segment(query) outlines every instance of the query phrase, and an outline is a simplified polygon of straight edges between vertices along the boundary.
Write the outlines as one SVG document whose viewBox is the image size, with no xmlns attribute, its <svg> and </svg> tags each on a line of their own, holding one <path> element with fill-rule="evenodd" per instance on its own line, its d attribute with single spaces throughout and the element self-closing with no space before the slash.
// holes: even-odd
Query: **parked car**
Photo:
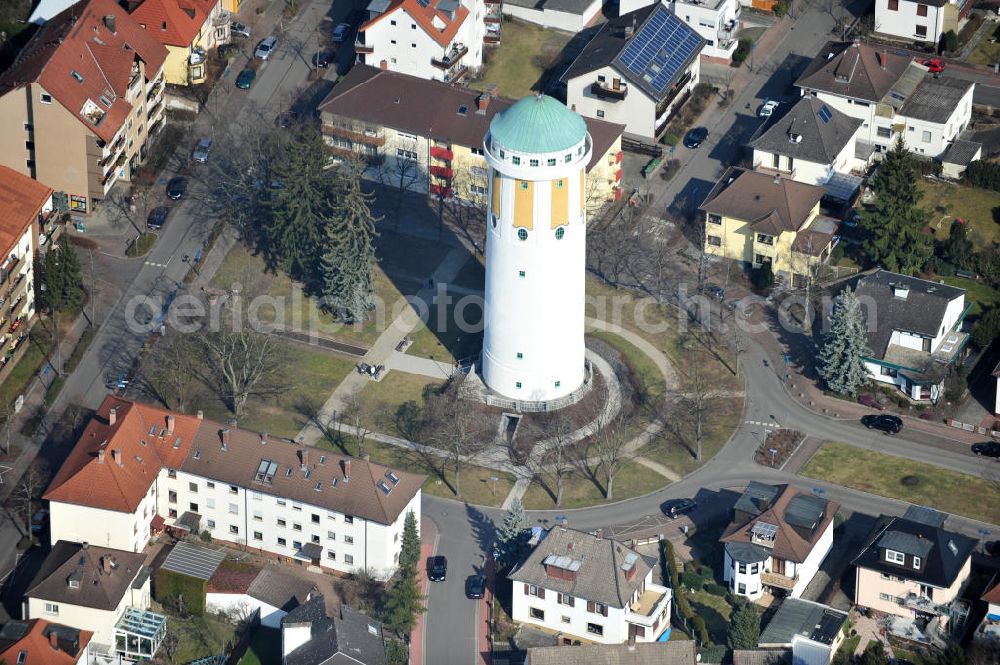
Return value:
<svg viewBox="0 0 1000 665">
<path fill-rule="evenodd" d="M 270 57 L 275 49 L 278 42 L 277 37 L 273 36 L 269 36 L 260 42 L 255 52 L 255 57 L 259 59 L 266 60 Z"/>
<path fill-rule="evenodd" d="M 48 521 L 49 515 L 49 509 L 42 509 L 31 516 L 31 533 L 37 534 L 41 532 Z"/>
<path fill-rule="evenodd" d="M 692 511 L 697 507 L 697 502 L 692 499 L 687 498 L 668 501 L 663 505 L 663 510 L 664 514 L 673 519 Z"/>
<path fill-rule="evenodd" d="M 167 197 L 173 200 L 177 200 L 181 199 L 186 191 L 187 183 L 187 179 L 181 176 L 175 176 L 169 180 L 166 189 Z"/>
<path fill-rule="evenodd" d="M 345 41 L 351 28 L 350 24 L 346 23 L 340 23 L 333 29 L 332 38 L 333 42 L 337 43 L 341 43 Z"/>
<path fill-rule="evenodd" d="M 466 581 L 466 594 L 469 599 L 479 599 L 483 598 L 485 587 L 485 577 L 480 574 L 475 574 L 468 577 Z"/>
<path fill-rule="evenodd" d="M 1000 458 L 1000 442 L 991 441 L 975 444 L 970 448 L 974 454 L 989 457 Z"/>
<path fill-rule="evenodd" d="M 985 542 L 983 548 L 985 554 L 995 557 L 1000 557 L 1000 540 Z"/>
<path fill-rule="evenodd" d="M 438 582 L 446 580 L 447 564 L 446 557 L 439 555 L 437 556 L 429 557 L 427 566 L 428 570 L 428 579 L 431 581 Z"/>
<path fill-rule="evenodd" d="M 198 142 L 192 154 L 194 160 L 200 163 L 207 163 L 209 155 L 213 142 L 211 138 L 201 138 Z"/>
<path fill-rule="evenodd" d="M 251 36 L 251 31 L 250 27 L 244 24 L 239 22 L 231 23 L 230 30 L 232 35 L 248 38 Z"/>
<path fill-rule="evenodd" d="M 252 86 L 256 76 L 256 71 L 250 67 L 241 71 L 237 77 L 235 83 L 237 88 L 246 90 Z"/>
<path fill-rule="evenodd" d="M 707 284 L 705 287 L 705 292 L 708 296 L 717 300 L 720 302 L 724 302 L 725 292 L 723 288 L 717 285 L 713 284 Z"/>
<path fill-rule="evenodd" d="M 321 68 L 323 69 L 328 68 L 330 60 L 329 56 L 325 50 L 321 50 L 314 55 L 313 60 L 313 65 L 317 68 Z"/>
<path fill-rule="evenodd" d="M 779 104 L 779 102 L 765 98 L 763 103 L 759 110 L 759 117 L 768 117 L 772 116 L 774 112 L 777 108 Z"/>
<path fill-rule="evenodd" d="M 942 73 L 946 67 L 940 58 L 932 58 L 930 59 L 923 59 L 917 60 L 918 63 L 927 67 L 930 73 L 935 74 Z"/>
<path fill-rule="evenodd" d="M 707 138 L 709 133 L 706 127 L 697 127 L 690 130 L 683 139 L 683 145 L 690 149 L 698 148 Z"/>
<path fill-rule="evenodd" d="M 170 208 L 166 206 L 157 206 L 151 210 L 147 218 L 147 228 L 153 230 L 158 230 L 164 225 L 170 212 Z"/>
<path fill-rule="evenodd" d="M 897 416 L 885 414 L 867 415 L 861 418 L 861 422 L 867 429 L 877 429 L 891 435 L 897 434 L 903 428 L 903 421 Z"/>
</svg>

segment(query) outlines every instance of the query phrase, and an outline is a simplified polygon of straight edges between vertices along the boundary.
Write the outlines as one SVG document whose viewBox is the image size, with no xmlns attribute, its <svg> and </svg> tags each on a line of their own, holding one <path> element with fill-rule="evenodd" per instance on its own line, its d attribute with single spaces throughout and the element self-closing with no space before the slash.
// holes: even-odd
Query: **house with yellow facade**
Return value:
<svg viewBox="0 0 1000 665">
<path fill-rule="evenodd" d="M 758 269 L 768 263 L 775 276 L 794 287 L 803 286 L 810 282 L 817 268 L 827 261 L 834 245 L 839 222 L 820 213 L 820 202 L 826 192 L 823 187 L 769 174 L 734 167 L 729 169 L 715 185 L 701 207 L 705 215 L 704 249 L 707 253 L 744 263 Z"/>
<path fill-rule="evenodd" d="M 156 40 L 168 49 L 168 54 L 164 67 L 165 79 L 167 83 L 178 85 L 200 84 L 206 80 L 207 56 L 209 50 L 229 41 L 231 13 L 223 9 L 220 0 L 144 0 L 131 13 L 132 18 Z"/>
<path fill-rule="evenodd" d="M 324 138 L 335 154 L 345 157 L 361 157 L 367 164 L 365 177 L 383 184 L 446 199 L 454 198 L 485 208 L 489 191 L 488 170 L 482 143 L 494 116 L 514 104 L 516 100 L 498 96 L 491 90 L 484 92 L 359 64 L 354 66 L 318 107 Z M 622 125 L 584 117 L 592 142 L 592 157 L 587 166 L 586 205 L 590 211 L 621 197 Z"/>
</svg>

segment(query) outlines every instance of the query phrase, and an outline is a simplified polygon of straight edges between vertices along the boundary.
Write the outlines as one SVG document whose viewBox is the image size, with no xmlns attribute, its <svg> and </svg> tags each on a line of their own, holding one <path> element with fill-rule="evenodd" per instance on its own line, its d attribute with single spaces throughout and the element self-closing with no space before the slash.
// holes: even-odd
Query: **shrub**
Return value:
<svg viewBox="0 0 1000 665">
<path fill-rule="evenodd" d="M 870 408 L 880 410 L 884 410 L 884 405 L 880 403 L 875 395 L 869 394 L 861 394 L 858 399 L 859 403 Z"/>
<path fill-rule="evenodd" d="M 716 596 L 725 597 L 728 595 L 729 591 L 728 587 L 713 582 L 705 585 L 704 590 L 709 593 Z"/>
<path fill-rule="evenodd" d="M 779 17 L 785 16 L 788 12 L 791 4 L 791 0 L 778 0 L 774 7 L 774 14 Z"/>
<path fill-rule="evenodd" d="M 679 142 L 679 137 L 674 133 L 670 131 L 666 132 L 662 139 L 663 143 L 672 147 L 676 146 Z"/>
<path fill-rule="evenodd" d="M 995 338 L 1000 337 L 1000 307 L 995 307 L 981 316 L 972 333 L 972 343 L 979 349 L 986 349 Z"/>
<path fill-rule="evenodd" d="M 681 579 L 683 586 L 696 590 L 701 588 L 704 584 L 704 580 L 699 574 L 688 572 L 686 572 L 681 575 Z"/>
<path fill-rule="evenodd" d="M 701 616 L 694 616 L 691 620 L 691 624 L 698 640 L 700 644 L 705 645 L 709 644 L 710 640 L 705 621 Z"/>
<path fill-rule="evenodd" d="M 199 538 L 206 543 L 211 541 L 211 533 L 207 530 L 202 530 L 199 534 Z"/>
<path fill-rule="evenodd" d="M 758 268 L 752 268 L 751 273 L 751 282 L 754 289 L 761 291 L 765 291 L 771 288 L 774 283 L 774 276 L 771 265 L 768 261 Z"/>
<path fill-rule="evenodd" d="M 713 580 L 715 575 L 714 570 L 710 566 L 706 565 L 701 565 L 698 571 L 701 576 L 707 581 Z"/>
<path fill-rule="evenodd" d="M 959 39 L 954 30 L 947 30 L 942 37 L 942 46 L 944 51 L 951 52 L 958 50 L 959 46 Z"/>
<path fill-rule="evenodd" d="M 733 66 L 739 66 L 746 60 L 749 55 L 752 44 L 752 41 L 748 39 L 740 39 L 732 57 L 732 62 Z"/>
<path fill-rule="evenodd" d="M 968 166 L 965 172 L 965 179 L 972 185 L 995 191 L 1000 191 L 1000 163 L 980 160 L 972 163 Z"/>
</svg>

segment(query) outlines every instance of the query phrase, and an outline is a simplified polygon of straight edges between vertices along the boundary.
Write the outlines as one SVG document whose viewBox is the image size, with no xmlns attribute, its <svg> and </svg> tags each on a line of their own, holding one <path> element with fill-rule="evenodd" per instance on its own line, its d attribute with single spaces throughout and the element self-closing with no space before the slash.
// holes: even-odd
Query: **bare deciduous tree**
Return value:
<svg viewBox="0 0 1000 665">
<path fill-rule="evenodd" d="M 192 336 L 194 347 L 203 357 L 206 383 L 214 387 L 220 398 L 224 400 L 236 416 L 243 416 L 248 398 L 252 396 L 272 395 L 282 392 L 283 387 L 277 384 L 277 376 L 285 361 L 284 346 L 276 337 L 249 329 L 205 331 Z"/>
<path fill-rule="evenodd" d="M 622 410 L 615 417 L 608 419 L 600 417 L 595 421 L 593 439 L 591 450 L 599 461 L 606 480 L 606 497 L 608 501 L 613 500 L 614 481 L 618 473 L 624 465 L 633 455 L 628 445 L 630 440 L 629 435 L 630 418 Z"/>
<path fill-rule="evenodd" d="M 359 457 L 365 455 L 365 445 L 367 438 L 374 432 L 365 425 L 365 414 L 364 403 L 359 392 L 354 392 L 347 400 L 343 411 L 341 417 L 351 428 L 357 444 L 358 450 L 357 454 Z"/>
<path fill-rule="evenodd" d="M 573 469 L 574 452 L 572 448 L 573 442 L 570 437 L 573 432 L 572 422 L 559 413 L 545 425 L 544 430 L 548 444 L 548 451 L 542 461 L 540 472 L 545 474 L 552 478 L 555 486 L 555 506 L 560 507 L 563 499 L 565 481 Z"/>
<path fill-rule="evenodd" d="M 398 230 L 403 205 L 406 196 L 415 186 L 426 178 L 424 167 L 421 163 L 416 141 L 403 139 L 398 141 L 387 147 L 377 171 L 377 175 L 380 183 L 394 192 L 394 228 Z"/>
<path fill-rule="evenodd" d="M 11 496 L 14 512 L 22 519 L 26 534 L 31 535 L 31 519 L 42 492 L 48 484 L 50 475 L 48 467 L 44 460 L 38 459 L 27 468 L 15 487 Z"/>
<path fill-rule="evenodd" d="M 696 361 L 689 364 L 684 387 L 685 392 L 681 401 L 682 407 L 681 413 L 687 414 L 690 428 L 694 443 L 694 455 L 697 460 L 702 460 L 702 447 L 704 423 L 708 414 L 711 398 L 710 386 L 704 372 L 702 363 Z"/>
<path fill-rule="evenodd" d="M 107 217 L 114 228 L 121 228 L 130 225 L 138 235 L 143 233 L 147 217 L 156 204 L 156 197 L 151 188 L 134 183 L 129 190 L 121 186 L 112 189 L 104 200 L 102 206 L 108 212 Z"/>
<path fill-rule="evenodd" d="M 154 348 L 152 355 L 144 364 L 146 368 L 141 379 L 144 389 L 168 408 L 175 409 L 183 413 L 186 407 L 186 395 L 190 379 L 198 358 L 195 354 L 191 341 L 184 335 L 174 335 L 170 338 L 161 340 Z"/>
<path fill-rule="evenodd" d="M 449 389 L 429 404 L 429 419 L 434 432 L 431 438 L 437 447 L 445 451 L 455 474 L 453 490 L 457 496 L 461 497 L 461 473 L 469 457 L 479 452 L 492 442 L 496 433 L 491 427 L 492 423 L 483 417 L 480 412 L 470 408 L 459 400 L 455 389 Z"/>
</svg>

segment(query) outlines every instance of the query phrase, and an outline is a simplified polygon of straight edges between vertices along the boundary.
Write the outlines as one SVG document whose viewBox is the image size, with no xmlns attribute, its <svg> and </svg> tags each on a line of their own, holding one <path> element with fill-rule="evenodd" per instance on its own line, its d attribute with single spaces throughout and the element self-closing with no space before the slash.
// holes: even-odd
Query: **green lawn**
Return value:
<svg viewBox="0 0 1000 665">
<path fill-rule="evenodd" d="M 687 595 L 692 608 L 696 614 L 704 619 L 711 641 L 716 644 L 726 644 L 732 607 L 723 597 L 708 593 L 704 589 L 700 589 Z"/>
<path fill-rule="evenodd" d="M 985 309 L 989 309 L 1000 303 L 1000 293 L 983 282 L 957 277 L 941 277 L 946 284 L 966 289 L 966 298 L 967 304 L 971 303 L 973 306 L 969 314 L 970 317 L 976 317 Z"/>
<path fill-rule="evenodd" d="M 665 384 L 663 375 L 651 358 L 637 347 L 620 336 L 610 332 L 596 330 L 587 334 L 608 344 L 623 355 L 638 375 L 642 382 L 646 393 L 651 396 L 660 396 L 664 394 Z"/>
<path fill-rule="evenodd" d="M 986 33 L 969 56 L 968 61 L 974 64 L 993 65 L 1000 60 L 1000 41 L 990 42 L 990 33 Z"/>
<path fill-rule="evenodd" d="M 940 468 L 932 465 L 883 454 L 835 442 L 825 442 L 801 472 L 802 475 L 917 504 L 930 506 L 943 511 L 989 522 L 995 521 L 1000 512 L 1000 494 L 993 483 L 988 480 Z M 914 486 L 904 486 L 901 481 L 906 476 L 919 477 L 919 483 Z"/>
<path fill-rule="evenodd" d="M 281 662 L 281 632 L 277 629 L 261 627 L 256 630 L 247 652 L 239 661 L 239 665 L 276 665 Z"/>
<path fill-rule="evenodd" d="M 168 619 L 168 630 L 176 635 L 178 639 L 177 649 L 171 662 L 178 663 L 188 663 L 194 660 L 210 656 L 224 654 L 225 643 L 235 641 L 235 631 L 230 624 L 212 615 L 182 619 L 171 614 Z"/>
<path fill-rule="evenodd" d="M 613 501 L 619 501 L 653 492 L 671 482 L 654 471 L 635 462 L 630 461 L 625 463 L 615 478 Z M 563 500 L 561 508 L 576 508 L 602 504 L 607 501 L 604 493 L 605 487 L 605 475 L 598 469 L 596 484 L 592 479 L 577 472 L 571 473 L 565 480 Z M 536 478 L 528 488 L 523 499 L 524 506 L 529 509 L 552 509 L 556 508 L 554 500 L 555 486 L 553 480 Z M 548 483 L 548 490 L 542 483 Z"/>
<path fill-rule="evenodd" d="M 415 401 L 422 409 L 424 402 L 424 394 L 428 388 L 442 385 L 443 381 L 399 371 L 392 371 L 379 382 L 369 382 L 360 393 L 359 400 L 363 414 L 362 421 L 369 427 L 379 432 L 396 436 L 401 436 L 396 425 L 395 415 L 400 405 L 408 401 Z"/>
<path fill-rule="evenodd" d="M 725 444 L 737 426 L 742 413 L 743 403 L 742 398 L 719 398 L 714 400 L 709 415 L 703 422 L 702 461 L 697 461 L 686 446 L 692 441 L 690 432 L 684 427 L 675 428 L 671 427 L 665 428 L 653 442 L 643 450 L 643 455 L 663 464 L 680 475 L 685 475 L 698 468 L 713 457 Z M 684 425 L 675 421 L 674 425 Z"/>
<path fill-rule="evenodd" d="M 969 237 L 979 246 L 1000 241 L 1000 226 L 994 221 L 993 209 L 1000 206 L 1000 192 L 939 181 L 932 181 L 921 178 L 918 182 L 918 188 L 923 194 L 920 205 L 928 211 L 928 218 L 937 238 L 947 238 L 953 218 L 963 218 L 970 226 Z"/>
<path fill-rule="evenodd" d="M 559 64 L 560 52 L 573 36 L 569 33 L 540 27 L 509 18 L 504 20 L 501 44 L 489 54 L 482 75 L 469 85 L 484 91 L 488 85 L 496 85 L 500 95 L 516 98 L 527 96 L 536 90 L 545 69 Z"/>
<path fill-rule="evenodd" d="M 407 351 L 408 354 L 438 360 L 449 363 L 465 359 L 477 353 L 482 347 L 482 312 L 481 301 L 475 296 L 459 296 L 452 298 L 452 302 L 440 305 L 432 304 L 425 323 L 419 323 L 417 327 L 410 335 L 413 343 Z"/>
<path fill-rule="evenodd" d="M 149 252 L 157 238 L 156 234 L 150 233 L 141 233 L 138 238 L 127 247 L 126 252 L 126 256 L 131 257 L 137 257 L 142 256 Z"/>
</svg>

